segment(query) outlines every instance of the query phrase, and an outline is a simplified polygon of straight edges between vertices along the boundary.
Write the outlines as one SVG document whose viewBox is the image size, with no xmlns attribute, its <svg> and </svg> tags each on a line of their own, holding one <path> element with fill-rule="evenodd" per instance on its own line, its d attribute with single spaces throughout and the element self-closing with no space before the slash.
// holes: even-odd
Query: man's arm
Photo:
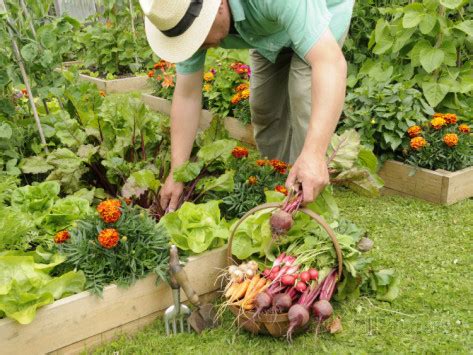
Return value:
<svg viewBox="0 0 473 355">
<path fill-rule="evenodd" d="M 161 207 L 164 209 L 175 210 L 183 190 L 183 184 L 174 181 L 173 176 L 174 170 L 189 159 L 195 138 L 199 123 L 200 113 L 202 105 L 201 101 L 202 97 L 202 70 L 194 73 L 183 75 L 177 74 L 175 91 L 173 96 L 171 112 L 171 171 L 161 191 L 160 197 Z"/>
<path fill-rule="evenodd" d="M 329 182 L 329 177 L 325 154 L 343 108 L 346 87 L 347 63 L 337 42 L 329 30 L 326 30 L 314 46 L 310 49 L 305 58 L 312 68 L 312 105 L 310 122 L 303 149 L 293 166 L 285 184 L 289 187 L 293 186 L 296 181 L 302 183 L 305 203 L 312 202 Z"/>
</svg>

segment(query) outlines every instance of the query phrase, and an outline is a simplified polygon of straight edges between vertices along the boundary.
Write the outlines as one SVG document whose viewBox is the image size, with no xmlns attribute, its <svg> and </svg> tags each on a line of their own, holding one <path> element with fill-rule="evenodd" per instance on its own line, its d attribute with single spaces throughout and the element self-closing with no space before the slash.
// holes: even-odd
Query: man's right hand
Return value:
<svg viewBox="0 0 473 355">
<path fill-rule="evenodd" d="M 178 207 L 179 200 L 183 192 L 184 187 L 184 183 L 174 181 L 172 173 L 170 173 L 166 180 L 164 185 L 161 190 L 160 195 L 160 203 L 163 210 L 172 212 L 176 210 Z"/>
</svg>

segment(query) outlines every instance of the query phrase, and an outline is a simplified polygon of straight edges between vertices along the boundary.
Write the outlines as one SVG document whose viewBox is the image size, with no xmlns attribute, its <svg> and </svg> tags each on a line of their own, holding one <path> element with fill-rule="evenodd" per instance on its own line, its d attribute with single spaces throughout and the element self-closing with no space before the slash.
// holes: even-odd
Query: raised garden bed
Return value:
<svg viewBox="0 0 473 355">
<path fill-rule="evenodd" d="M 146 75 L 142 76 L 132 76 L 124 78 L 109 80 L 98 78 L 92 77 L 84 74 L 80 74 L 80 79 L 88 81 L 96 84 L 97 88 L 103 91 L 108 94 L 113 93 L 122 93 L 134 91 L 143 91 L 149 89 L 147 81 L 148 77 Z"/>
<path fill-rule="evenodd" d="M 234 139 L 250 144 L 255 145 L 255 142 L 253 132 L 253 128 L 251 124 L 245 125 L 235 118 L 231 117 L 227 117 L 224 122 L 226 128 Z M 171 101 L 169 100 L 154 96 L 150 94 L 142 94 L 143 101 L 153 110 L 167 114 L 170 114 L 171 110 Z M 207 110 L 202 110 L 200 118 L 199 128 L 203 130 L 209 126 L 212 118 L 212 113 Z"/>
<path fill-rule="evenodd" d="M 165 283 L 161 282 L 156 285 L 156 277 L 151 275 L 126 289 L 111 285 L 105 288 L 102 299 L 86 291 L 57 301 L 39 310 L 34 321 L 28 325 L 21 325 L 10 319 L 0 320 L 0 341 L 2 354 L 37 354 L 41 353 L 72 354 L 80 353 L 88 348 L 96 346 L 122 333 L 130 334 L 153 322 L 165 309 L 172 304 L 172 296 L 170 287 Z M 197 294 L 202 295 L 208 300 L 215 298 L 220 285 L 214 282 L 222 269 L 226 266 L 226 246 L 206 253 L 196 257 L 191 257 L 185 267 L 187 273 Z M 181 291 L 181 300 L 186 300 L 185 294 Z"/>
<path fill-rule="evenodd" d="M 413 196 L 431 202 L 449 205 L 462 200 L 473 196 L 473 166 L 456 172 L 451 172 L 443 170 L 438 170 L 434 171 L 422 168 L 418 168 L 399 162 L 390 160 L 386 161 L 379 173 L 380 177 L 385 181 L 384 193 Z"/>
</svg>

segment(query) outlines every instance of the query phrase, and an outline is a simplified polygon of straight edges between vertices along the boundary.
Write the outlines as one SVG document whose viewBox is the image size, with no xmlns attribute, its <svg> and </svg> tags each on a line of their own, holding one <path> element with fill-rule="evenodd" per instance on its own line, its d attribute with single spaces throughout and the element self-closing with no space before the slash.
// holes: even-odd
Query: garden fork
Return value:
<svg viewBox="0 0 473 355">
<path fill-rule="evenodd" d="M 172 289 L 172 292 L 174 304 L 167 308 L 164 315 L 166 334 L 168 337 L 171 333 L 171 323 L 172 325 L 172 333 L 176 335 L 179 331 L 182 332 L 190 332 L 190 326 L 187 320 L 191 313 L 190 309 L 185 305 L 180 303 L 180 285 L 176 280 L 172 272 L 170 272 L 170 285 Z M 171 256 L 170 263 L 174 262 Z M 178 330 L 177 322 L 179 322 L 179 328 Z"/>
</svg>

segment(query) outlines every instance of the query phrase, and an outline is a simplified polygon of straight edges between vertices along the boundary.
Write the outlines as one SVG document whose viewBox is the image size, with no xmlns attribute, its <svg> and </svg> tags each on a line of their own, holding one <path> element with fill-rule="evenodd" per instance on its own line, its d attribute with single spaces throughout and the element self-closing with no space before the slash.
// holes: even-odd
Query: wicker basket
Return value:
<svg viewBox="0 0 473 355">
<path fill-rule="evenodd" d="M 238 326 L 241 327 L 254 334 L 267 334 L 276 337 L 286 336 L 289 326 L 288 313 L 274 314 L 267 314 L 261 313 L 255 316 L 255 312 L 245 310 L 236 306 L 229 306 L 230 311 L 235 315 Z M 341 250 L 335 234 L 328 224 L 321 216 L 306 208 L 298 209 L 298 211 L 306 214 L 318 223 L 326 232 L 331 239 L 337 256 L 338 264 L 338 278 L 340 279 L 342 273 L 343 259 Z M 228 265 L 238 264 L 232 257 L 232 244 L 235 233 L 239 226 L 246 218 L 259 211 L 266 209 L 276 209 L 282 206 L 278 203 L 267 203 L 256 207 L 245 214 L 236 224 L 231 233 L 228 244 L 227 255 L 227 261 Z M 307 328 L 302 328 L 295 332 L 300 333 Z"/>
</svg>

